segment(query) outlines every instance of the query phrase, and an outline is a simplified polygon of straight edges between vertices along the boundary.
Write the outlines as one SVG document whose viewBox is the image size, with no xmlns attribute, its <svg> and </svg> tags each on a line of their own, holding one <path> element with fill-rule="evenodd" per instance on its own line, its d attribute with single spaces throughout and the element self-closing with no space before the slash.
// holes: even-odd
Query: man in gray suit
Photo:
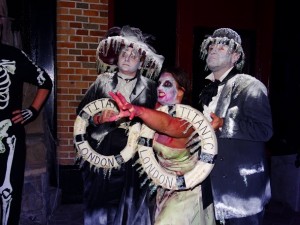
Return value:
<svg viewBox="0 0 300 225">
<path fill-rule="evenodd" d="M 245 56 L 241 44 L 241 39 L 238 33 L 229 28 L 221 28 L 214 31 L 213 35 L 203 41 L 201 47 L 201 52 L 202 58 L 206 60 L 207 67 L 212 73 L 205 77 L 212 82 L 204 87 L 200 95 L 200 106 L 203 110 L 203 114 L 212 121 L 213 127 L 217 127 L 216 132 L 218 143 L 218 156 L 214 168 L 210 174 L 215 210 L 216 218 L 220 224 L 233 225 L 261 225 L 263 219 L 264 207 L 271 197 L 270 184 L 266 155 L 265 144 L 272 136 L 272 116 L 266 88 L 264 84 L 252 76 L 239 72 L 242 70 Z"/>
</svg>

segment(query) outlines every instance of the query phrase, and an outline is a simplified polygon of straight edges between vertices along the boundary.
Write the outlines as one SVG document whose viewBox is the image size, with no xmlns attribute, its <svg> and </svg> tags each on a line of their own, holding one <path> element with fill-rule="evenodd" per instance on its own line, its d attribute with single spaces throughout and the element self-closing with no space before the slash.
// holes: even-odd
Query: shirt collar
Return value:
<svg viewBox="0 0 300 225">
<path fill-rule="evenodd" d="M 234 67 L 232 67 L 226 71 L 220 78 L 221 79 L 219 79 L 221 83 L 223 80 L 228 74 L 232 69 Z M 213 73 L 211 73 L 206 77 L 205 78 L 205 79 L 209 79 L 210 80 L 213 82 L 215 81 L 215 78 Z"/>
</svg>

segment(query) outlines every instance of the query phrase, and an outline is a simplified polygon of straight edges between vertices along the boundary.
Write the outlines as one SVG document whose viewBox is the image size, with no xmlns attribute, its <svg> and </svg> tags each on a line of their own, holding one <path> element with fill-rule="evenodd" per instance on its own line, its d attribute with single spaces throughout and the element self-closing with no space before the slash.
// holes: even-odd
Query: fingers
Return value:
<svg viewBox="0 0 300 225">
<path fill-rule="evenodd" d="M 128 103 L 124 96 L 118 91 L 116 94 L 119 98 L 123 104 L 124 104 Z"/>
<path fill-rule="evenodd" d="M 130 114 L 129 119 L 132 120 L 136 115 L 135 109 L 130 103 L 130 108 L 128 110 Z"/>
<path fill-rule="evenodd" d="M 120 111 L 119 115 L 111 117 L 110 121 L 115 121 L 121 118 L 125 117 L 129 117 L 130 121 L 131 120 L 135 117 L 135 109 L 133 105 L 131 103 L 127 102 L 126 98 L 118 91 L 119 92 L 113 93 L 114 92 L 109 92 L 110 97 L 111 96 L 118 106 L 120 110 Z"/>
<path fill-rule="evenodd" d="M 16 124 L 23 121 L 23 118 L 19 116 L 14 117 L 12 118 L 12 122 Z"/>
<path fill-rule="evenodd" d="M 134 107 L 131 105 L 131 107 L 127 110 L 131 113 L 134 113 L 135 111 Z"/>
<path fill-rule="evenodd" d="M 122 112 L 121 112 L 118 114 L 110 117 L 110 118 L 107 120 L 111 122 L 116 121 L 120 119 L 125 117 L 129 117 L 129 113 L 124 111 Z"/>
<path fill-rule="evenodd" d="M 20 110 L 16 110 L 12 112 L 13 115 L 18 114 L 22 111 Z"/>
<path fill-rule="evenodd" d="M 119 107 L 123 104 L 122 103 L 119 98 L 115 93 L 111 92 L 109 92 L 109 94 L 112 98 L 117 104 Z"/>
<path fill-rule="evenodd" d="M 123 106 L 122 107 L 123 110 L 127 110 L 133 107 L 132 106 L 129 102 L 128 103 L 125 97 L 118 91 L 116 94 L 121 102 Z"/>
<path fill-rule="evenodd" d="M 113 93 L 114 92 L 109 92 L 109 94 L 117 104 L 119 108 L 123 110 L 127 110 L 132 107 L 130 103 L 128 103 L 124 96 L 119 92 Z"/>
<path fill-rule="evenodd" d="M 121 115 L 119 114 L 117 115 L 115 115 L 109 118 L 110 123 L 111 122 L 116 121 L 120 119 L 121 119 Z"/>
<path fill-rule="evenodd" d="M 101 114 L 99 116 L 98 114 L 93 116 L 93 123 L 96 124 L 100 124 L 106 122 L 115 121 L 115 119 L 112 120 L 111 117 L 113 117 L 117 115 L 117 113 L 115 111 L 111 110 L 103 110 Z"/>
<path fill-rule="evenodd" d="M 219 117 L 214 113 L 211 113 L 210 115 L 212 119 L 211 123 L 212 127 L 216 130 L 222 127 L 223 125 L 223 119 Z"/>
<path fill-rule="evenodd" d="M 217 116 L 216 115 L 216 114 L 212 112 L 211 111 L 210 115 L 212 119 L 217 119 L 219 117 Z"/>
<path fill-rule="evenodd" d="M 12 120 L 12 122 L 16 124 L 17 123 L 19 123 L 23 121 L 23 116 L 22 118 L 21 110 L 17 110 L 12 113 L 14 115 L 11 120 Z"/>
<path fill-rule="evenodd" d="M 99 115 L 94 115 L 93 118 L 93 123 L 96 124 L 100 124 L 101 118 Z"/>
</svg>

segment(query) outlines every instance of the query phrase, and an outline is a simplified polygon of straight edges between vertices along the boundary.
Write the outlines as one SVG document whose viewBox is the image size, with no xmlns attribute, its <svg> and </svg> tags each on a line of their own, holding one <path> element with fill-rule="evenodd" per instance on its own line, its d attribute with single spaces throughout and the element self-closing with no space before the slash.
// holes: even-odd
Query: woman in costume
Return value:
<svg viewBox="0 0 300 225">
<path fill-rule="evenodd" d="M 112 117 L 111 120 L 117 120 L 124 117 L 128 117 L 132 119 L 135 117 L 142 119 L 147 126 L 156 131 L 153 142 L 153 149 L 156 153 L 157 159 L 161 166 L 170 173 L 177 175 L 183 175 L 193 169 L 198 160 L 198 156 L 197 152 L 193 152 L 187 147 L 189 139 L 194 132 L 194 128 L 189 125 L 185 120 L 171 116 L 163 112 L 146 108 L 128 103 L 121 93 L 109 93 L 119 106 L 120 112 L 118 115 Z M 155 217 L 154 224 L 157 225 L 167 224 L 172 225 L 213 225 L 215 222 L 212 201 L 208 204 L 203 204 L 202 193 L 202 185 L 197 185 L 196 187 L 185 190 L 169 190 L 162 187 L 158 187 L 156 197 Z M 155 108 L 166 105 L 171 106 L 175 104 L 179 104 L 183 101 L 185 94 L 189 88 L 187 75 L 181 68 L 167 68 L 161 74 L 159 80 L 159 85 L 157 89 L 158 101 Z"/>
</svg>

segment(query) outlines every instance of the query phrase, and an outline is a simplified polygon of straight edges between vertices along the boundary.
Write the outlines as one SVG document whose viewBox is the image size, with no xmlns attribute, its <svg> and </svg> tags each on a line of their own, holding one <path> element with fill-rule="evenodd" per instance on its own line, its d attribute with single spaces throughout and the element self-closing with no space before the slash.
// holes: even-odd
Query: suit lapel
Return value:
<svg viewBox="0 0 300 225">
<path fill-rule="evenodd" d="M 233 79 L 230 78 L 234 78 L 237 73 L 238 72 L 234 69 L 232 70 L 231 70 L 225 79 L 228 77 L 230 77 L 229 78 L 224 85 L 224 86 L 221 93 L 217 103 L 217 106 L 215 112 L 219 117 L 224 118 L 230 103 L 233 89 L 235 82 L 235 78 Z"/>
<path fill-rule="evenodd" d="M 137 82 L 135 88 L 133 90 L 132 94 L 130 96 L 130 101 L 132 102 L 141 94 L 144 89 L 145 89 L 146 85 L 143 81 L 142 77 L 139 75 L 137 78 Z"/>
</svg>

